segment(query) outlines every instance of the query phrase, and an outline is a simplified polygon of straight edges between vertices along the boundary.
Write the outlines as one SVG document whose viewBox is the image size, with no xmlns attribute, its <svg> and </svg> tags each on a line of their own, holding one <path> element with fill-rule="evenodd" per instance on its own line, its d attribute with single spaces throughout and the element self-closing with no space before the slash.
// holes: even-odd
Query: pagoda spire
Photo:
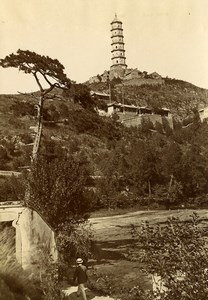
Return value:
<svg viewBox="0 0 208 300">
<path fill-rule="evenodd" d="M 111 23 L 111 41 L 112 51 L 111 49 L 112 56 L 111 58 L 112 62 L 111 69 L 114 68 L 121 67 L 124 69 L 126 69 L 127 68 L 126 61 L 124 45 L 124 38 L 123 33 L 122 22 L 118 19 L 117 14 L 118 13 L 115 13 L 115 17 L 113 21 Z"/>
</svg>

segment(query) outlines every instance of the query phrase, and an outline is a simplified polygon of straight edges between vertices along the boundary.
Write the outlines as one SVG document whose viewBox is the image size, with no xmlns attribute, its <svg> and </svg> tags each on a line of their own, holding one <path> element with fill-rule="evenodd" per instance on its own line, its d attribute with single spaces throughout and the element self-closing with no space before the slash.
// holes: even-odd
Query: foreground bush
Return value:
<svg viewBox="0 0 208 300">
<path fill-rule="evenodd" d="M 208 278 L 208 272 L 207 268 L 208 264 L 208 260 L 207 237 L 200 223 L 199 217 L 194 213 L 187 222 L 181 221 L 177 218 L 170 218 L 165 225 L 152 226 L 147 222 L 144 223 L 140 231 L 134 228 L 133 229 L 134 237 L 138 237 L 138 251 L 133 254 L 132 258 L 138 259 L 145 264 L 145 268 L 148 273 L 153 275 L 153 279 L 159 280 L 162 285 L 156 285 L 155 293 L 160 299 L 167 300 L 203 300 L 208 298 L 208 290 L 207 286 Z"/>
</svg>

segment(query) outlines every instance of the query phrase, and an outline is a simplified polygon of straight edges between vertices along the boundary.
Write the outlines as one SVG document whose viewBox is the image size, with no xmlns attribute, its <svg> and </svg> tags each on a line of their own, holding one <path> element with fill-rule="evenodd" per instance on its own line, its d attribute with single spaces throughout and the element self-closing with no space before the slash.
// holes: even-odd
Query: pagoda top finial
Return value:
<svg viewBox="0 0 208 300">
<path fill-rule="evenodd" d="M 121 23 L 122 22 L 118 19 L 117 14 L 118 13 L 115 13 L 115 17 L 113 21 L 112 20 L 111 25 L 112 23 L 117 22 Z"/>
</svg>

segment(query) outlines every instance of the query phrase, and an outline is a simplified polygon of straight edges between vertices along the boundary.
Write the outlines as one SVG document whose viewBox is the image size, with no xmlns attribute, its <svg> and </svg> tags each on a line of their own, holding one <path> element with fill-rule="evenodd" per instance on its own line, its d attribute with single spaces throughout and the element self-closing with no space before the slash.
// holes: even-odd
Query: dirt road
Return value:
<svg viewBox="0 0 208 300">
<path fill-rule="evenodd" d="M 193 212 L 193 211 L 197 212 L 200 217 L 204 220 L 208 220 L 208 210 L 197 210 L 183 209 L 183 210 L 147 211 L 140 211 L 123 214 L 114 216 L 102 217 L 91 218 L 90 221 L 93 226 L 95 233 L 95 239 L 98 240 L 105 241 L 116 240 L 127 239 L 131 238 L 130 232 L 131 224 L 133 224 L 136 226 L 140 226 L 142 222 L 147 221 L 147 220 L 151 223 L 158 223 L 165 222 L 168 217 L 178 217 L 182 220 L 187 219 Z"/>
<path fill-rule="evenodd" d="M 70 300 L 77 300 L 81 298 L 79 296 L 78 298 L 76 291 L 77 293 L 77 287 L 71 286 L 72 287 L 68 287 L 62 290 L 63 294 Z M 108 296 L 98 296 L 93 292 L 87 289 L 86 288 L 87 299 L 92 300 L 113 300 L 115 299 Z"/>
</svg>

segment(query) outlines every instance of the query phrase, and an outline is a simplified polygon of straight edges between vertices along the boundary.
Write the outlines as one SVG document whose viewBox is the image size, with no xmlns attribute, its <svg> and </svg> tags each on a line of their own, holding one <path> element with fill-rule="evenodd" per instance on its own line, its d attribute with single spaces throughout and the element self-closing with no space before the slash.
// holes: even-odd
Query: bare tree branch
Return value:
<svg viewBox="0 0 208 300">
<path fill-rule="evenodd" d="M 17 90 L 18 94 L 28 96 L 30 96 L 36 99 L 37 100 L 39 100 L 39 96 L 38 98 L 33 92 L 27 93 L 25 91 L 25 93 L 18 91 Z"/>
<path fill-rule="evenodd" d="M 31 74 L 33 74 L 40 89 L 41 93 L 44 91 L 42 86 L 41 85 L 36 73 L 35 71 L 34 73 Z"/>
</svg>

